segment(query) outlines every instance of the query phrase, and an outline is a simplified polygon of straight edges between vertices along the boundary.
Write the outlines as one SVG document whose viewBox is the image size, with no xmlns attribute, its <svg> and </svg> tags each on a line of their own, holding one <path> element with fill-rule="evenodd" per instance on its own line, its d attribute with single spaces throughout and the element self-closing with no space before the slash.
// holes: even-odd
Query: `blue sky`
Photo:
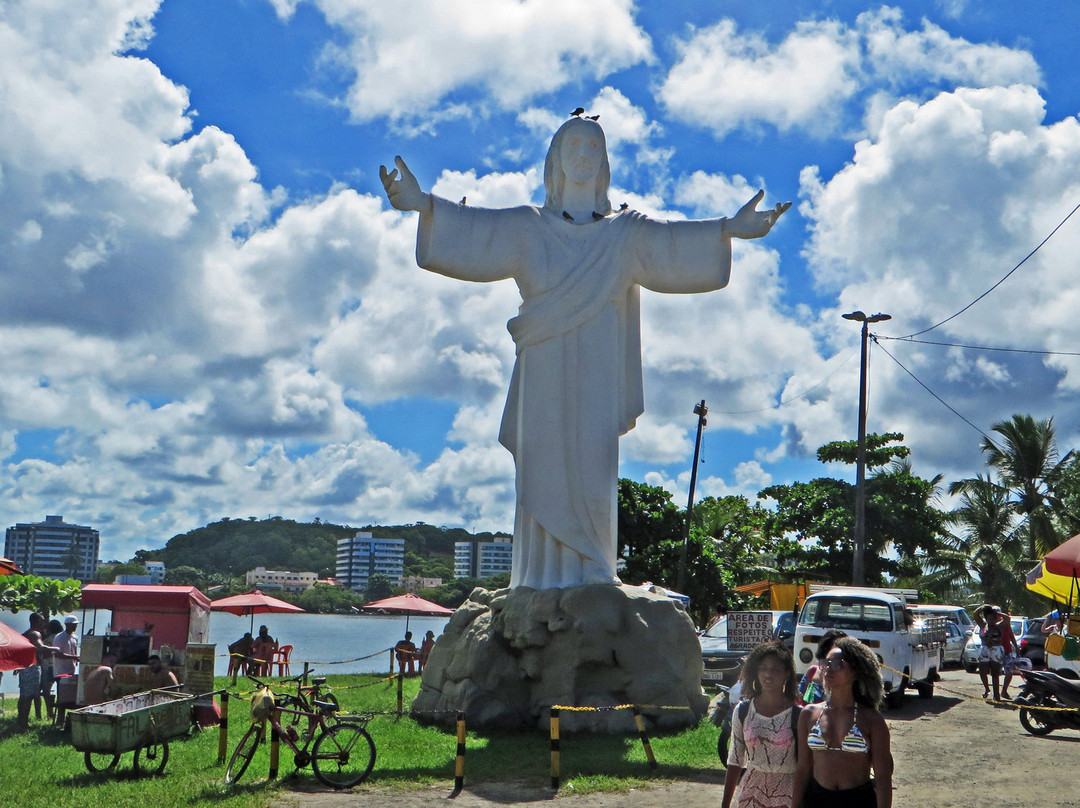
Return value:
<svg viewBox="0 0 1080 808">
<path fill-rule="evenodd" d="M 513 464 L 495 438 L 514 354 L 505 326 L 520 302 L 512 283 L 467 284 L 427 273 L 414 265 L 415 217 L 388 208 L 377 167 L 402 154 L 426 190 L 497 208 L 542 201 L 542 159 L 553 131 L 577 105 L 601 116 L 612 154 L 612 200 L 664 219 L 731 215 L 758 189 L 793 206 L 766 240 L 738 244 L 730 286 L 706 296 L 643 295 L 645 414 L 621 443 L 622 474 L 670 489 L 680 506 L 686 502 L 698 400 L 710 406 L 697 494 L 754 496 L 764 485 L 851 472 L 817 464 L 813 450 L 827 441 L 855 437 L 859 328 L 839 316 L 854 309 L 892 314 L 874 333 L 899 338 L 953 316 L 999 281 L 1080 204 L 1080 84 L 1074 62 L 1079 8 L 945 2 L 863 3 L 631 2 L 377 0 L 10 0 L 0 6 L 0 520 L 8 525 L 54 514 L 101 530 L 104 558 L 120 558 L 218 518 L 274 515 L 352 524 L 415 522 L 507 531 L 513 524 Z M 977 305 L 919 338 L 951 346 L 883 339 L 871 352 L 870 429 L 904 431 L 918 474 L 954 480 L 981 472 L 980 434 L 1017 411 L 1053 418 L 1064 449 L 1077 444 L 1080 322 L 1076 315 L 1080 221 L 1070 219 L 1031 259 Z M 956 346 L 1009 347 L 1056 354 L 1012 354 Z M 920 381 L 972 423 L 974 429 L 926 392 Z"/>
</svg>

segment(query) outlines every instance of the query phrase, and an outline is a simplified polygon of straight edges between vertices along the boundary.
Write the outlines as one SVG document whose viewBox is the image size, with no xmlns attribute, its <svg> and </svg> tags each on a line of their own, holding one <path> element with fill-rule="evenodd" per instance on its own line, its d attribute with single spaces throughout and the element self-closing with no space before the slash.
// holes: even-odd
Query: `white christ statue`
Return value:
<svg viewBox="0 0 1080 808">
<path fill-rule="evenodd" d="M 618 441 L 644 412 L 640 350 L 639 287 L 662 293 L 696 293 L 721 289 L 730 279 L 731 239 L 764 237 L 791 203 L 758 212 L 760 191 L 732 218 L 689 221 L 659 221 L 629 209 L 613 213 L 608 197 L 610 171 L 603 129 L 593 121 L 573 116 L 555 133 L 545 162 L 545 205 L 493 210 L 456 204 L 425 192 L 400 156 L 395 159 L 397 170 L 379 169 L 390 204 L 398 210 L 420 212 L 415 258 L 420 267 L 457 279 L 482 282 L 514 278 L 522 299 L 518 315 L 507 324 L 516 346 L 516 358 L 498 439 L 516 458 L 516 498 L 511 587 L 554 588 L 597 583 L 616 583 Z"/>
</svg>

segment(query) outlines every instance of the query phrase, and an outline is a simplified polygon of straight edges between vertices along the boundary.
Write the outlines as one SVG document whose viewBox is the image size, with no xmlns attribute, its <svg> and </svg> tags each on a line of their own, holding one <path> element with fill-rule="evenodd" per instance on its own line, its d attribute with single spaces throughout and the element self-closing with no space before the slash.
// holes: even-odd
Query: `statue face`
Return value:
<svg viewBox="0 0 1080 808">
<path fill-rule="evenodd" d="M 601 134 L 597 131 L 590 131 L 593 127 L 575 127 L 567 133 L 560 149 L 560 156 L 563 170 L 568 180 L 575 182 L 589 182 L 595 180 L 599 171 L 605 146 Z"/>
</svg>

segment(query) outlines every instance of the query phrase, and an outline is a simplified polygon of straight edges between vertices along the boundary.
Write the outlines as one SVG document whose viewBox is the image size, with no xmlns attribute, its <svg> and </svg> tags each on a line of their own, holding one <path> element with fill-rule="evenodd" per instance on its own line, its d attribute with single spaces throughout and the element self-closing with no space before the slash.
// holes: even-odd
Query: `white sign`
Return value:
<svg viewBox="0 0 1080 808">
<path fill-rule="evenodd" d="M 771 640 L 773 632 L 772 612 L 730 612 L 727 616 L 727 645 L 729 650 L 750 650 L 759 644 Z"/>
</svg>

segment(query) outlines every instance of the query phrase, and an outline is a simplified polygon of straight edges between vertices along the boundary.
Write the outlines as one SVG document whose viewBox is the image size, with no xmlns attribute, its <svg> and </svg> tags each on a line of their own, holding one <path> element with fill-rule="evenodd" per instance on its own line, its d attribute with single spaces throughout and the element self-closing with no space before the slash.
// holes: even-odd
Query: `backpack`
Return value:
<svg viewBox="0 0 1080 808">
<path fill-rule="evenodd" d="M 792 706 L 791 717 L 791 728 L 793 737 L 795 740 L 795 753 L 796 761 L 798 758 L 798 739 L 797 728 L 802 708 L 797 704 Z M 750 700 L 744 700 L 738 704 L 736 710 L 740 723 L 744 723 L 748 714 L 750 704 Z"/>
</svg>

